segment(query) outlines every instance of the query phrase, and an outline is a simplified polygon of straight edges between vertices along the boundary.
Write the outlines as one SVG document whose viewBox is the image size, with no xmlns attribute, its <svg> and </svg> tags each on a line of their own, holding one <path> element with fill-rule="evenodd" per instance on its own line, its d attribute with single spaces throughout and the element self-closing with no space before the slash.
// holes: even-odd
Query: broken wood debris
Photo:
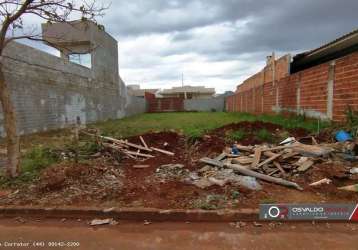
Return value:
<svg viewBox="0 0 358 250">
<path fill-rule="evenodd" d="M 271 162 L 277 158 L 281 156 L 281 154 L 276 154 L 274 155 L 262 162 L 257 165 L 256 168 L 258 168 L 266 164 Z"/>
<path fill-rule="evenodd" d="M 145 148 L 149 148 L 145 141 L 144 142 L 144 138 L 141 136 L 139 136 L 140 139 L 142 143 Z"/>
<path fill-rule="evenodd" d="M 261 155 L 261 148 L 256 148 L 254 152 L 254 158 L 252 162 L 251 167 L 252 169 L 256 168 L 260 161 Z"/>
<path fill-rule="evenodd" d="M 304 190 L 296 183 L 292 182 L 279 178 L 274 177 L 256 172 L 255 171 L 244 168 L 242 166 L 235 164 L 226 164 L 224 165 L 235 170 L 244 175 L 249 176 L 256 177 L 256 178 L 264 180 L 270 182 L 286 186 L 293 187 L 299 190 Z"/>
<path fill-rule="evenodd" d="M 201 158 L 199 161 L 203 163 L 223 169 L 227 168 L 232 169 L 242 175 L 253 177 L 277 184 L 302 190 L 302 187 L 296 183 L 285 179 L 298 174 L 307 171 L 314 165 L 315 161 L 323 161 L 334 149 L 328 145 L 323 145 L 317 144 L 313 137 L 311 136 L 313 145 L 308 145 L 295 141 L 289 142 L 290 144 L 275 146 L 262 145 L 248 146 L 237 145 L 237 147 L 240 151 L 240 156 L 235 157 L 227 154 L 227 159 L 221 157 L 212 159 L 207 157 Z"/>
<path fill-rule="evenodd" d="M 308 185 L 311 186 L 318 186 L 324 184 L 329 184 L 333 181 L 331 179 L 325 178 L 323 179 L 322 179 L 318 181 L 314 182 Z"/>
<path fill-rule="evenodd" d="M 89 133 L 85 131 L 81 131 L 83 134 L 97 138 L 107 142 L 101 142 L 101 143 L 105 148 L 109 148 L 116 151 L 117 152 L 122 153 L 126 156 L 133 159 L 137 159 L 137 157 L 141 157 L 146 159 L 149 158 L 154 158 L 155 156 L 148 153 L 154 151 L 171 156 L 172 156 L 176 155 L 174 153 L 169 151 L 154 147 L 149 147 L 142 136 L 138 136 L 143 145 L 144 146 L 129 142 L 126 140 L 113 138 L 108 136 L 103 136 L 96 134 Z M 137 151 L 130 150 L 131 148 L 136 150 Z M 144 153 L 140 151 L 145 151 L 145 153 Z"/>
<path fill-rule="evenodd" d="M 166 150 L 158 149 L 160 148 L 151 147 L 151 149 L 155 151 L 160 152 L 167 155 L 173 156 L 176 155 L 172 152 L 170 152 Z"/>
<path fill-rule="evenodd" d="M 301 164 L 300 165 L 297 169 L 299 172 L 304 172 L 308 170 L 314 163 L 312 160 L 307 160 Z"/>
</svg>

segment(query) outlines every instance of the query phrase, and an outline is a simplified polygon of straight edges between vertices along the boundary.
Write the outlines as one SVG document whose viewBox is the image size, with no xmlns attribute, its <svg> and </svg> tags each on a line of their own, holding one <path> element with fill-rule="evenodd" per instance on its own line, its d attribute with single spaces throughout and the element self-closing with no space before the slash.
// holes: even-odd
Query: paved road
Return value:
<svg viewBox="0 0 358 250">
<path fill-rule="evenodd" d="M 358 249 L 358 224 L 319 224 L 303 223 L 275 225 L 263 224 L 260 228 L 250 223 L 240 228 L 236 228 L 226 223 L 154 223 L 150 224 L 122 222 L 115 226 L 103 226 L 91 227 L 87 225 L 85 221 L 67 221 L 49 220 L 43 221 L 15 219 L 0 219 L 0 249 L 84 249 L 89 250 L 124 249 L 151 249 L 155 250 L 162 249 L 180 250 L 191 249 L 266 249 L 354 249 Z M 50 242 L 72 242 L 72 247 L 48 246 Z M 22 243 L 23 247 L 15 247 L 14 243 Z M 37 247 L 31 247 L 34 242 L 40 245 Z M 29 247 L 25 247 L 28 242 Z M 44 247 L 40 247 L 43 242 Z M 77 248 L 76 244 L 81 244 Z"/>
</svg>

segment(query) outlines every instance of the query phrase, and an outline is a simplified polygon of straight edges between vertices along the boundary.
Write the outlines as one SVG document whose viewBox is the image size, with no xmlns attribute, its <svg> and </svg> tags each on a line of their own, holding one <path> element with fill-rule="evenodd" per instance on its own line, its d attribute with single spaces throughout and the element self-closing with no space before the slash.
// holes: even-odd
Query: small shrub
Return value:
<svg viewBox="0 0 358 250">
<path fill-rule="evenodd" d="M 271 134 L 268 130 L 264 129 L 261 129 L 257 134 L 257 138 L 263 141 L 270 142 L 272 142 L 273 138 L 272 132 Z"/>
<path fill-rule="evenodd" d="M 350 106 L 347 107 L 346 116 L 346 120 L 348 129 L 351 133 L 353 137 L 356 137 L 358 134 L 358 111 L 353 110 Z"/>
<path fill-rule="evenodd" d="M 21 169 L 20 175 L 16 178 L 8 178 L 4 176 L 0 176 L 0 186 L 15 186 L 34 181 L 37 179 L 41 170 L 51 165 L 60 161 L 60 159 L 58 155 L 50 149 L 39 146 L 32 149 L 26 153 L 22 158 L 20 167 Z"/>
<path fill-rule="evenodd" d="M 96 153 L 100 150 L 101 150 L 101 146 L 97 143 L 93 141 L 88 141 L 90 142 L 81 143 L 79 146 L 79 153 L 82 154 L 88 154 L 88 155 Z"/>
<path fill-rule="evenodd" d="M 21 168 L 23 172 L 37 172 L 48 166 L 53 164 L 59 161 L 59 156 L 50 149 L 39 146 L 32 149 L 24 155 L 24 156 L 22 160 Z"/>
<path fill-rule="evenodd" d="M 245 135 L 245 131 L 241 130 L 235 130 L 237 131 L 232 131 L 228 133 L 226 137 L 227 137 L 227 139 L 234 141 L 239 141 L 245 138 L 246 134 Z"/>
<path fill-rule="evenodd" d="M 196 143 L 194 142 L 198 140 L 202 137 L 203 131 L 200 129 L 195 128 L 193 129 L 189 129 L 191 130 L 187 131 L 187 138 L 189 139 L 187 139 L 189 143 Z"/>
</svg>

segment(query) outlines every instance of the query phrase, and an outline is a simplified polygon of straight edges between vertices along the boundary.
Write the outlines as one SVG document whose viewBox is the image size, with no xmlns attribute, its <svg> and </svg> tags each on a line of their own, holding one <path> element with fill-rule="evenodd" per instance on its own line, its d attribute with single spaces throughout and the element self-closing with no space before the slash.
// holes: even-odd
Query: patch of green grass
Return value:
<svg viewBox="0 0 358 250">
<path fill-rule="evenodd" d="M 226 136 L 227 139 L 233 141 L 239 141 L 245 138 L 246 134 L 244 130 L 237 130 L 229 132 Z"/>
<path fill-rule="evenodd" d="M 67 143 L 64 148 L 64 151 L 68 151 L 74 153 L 77 149 L 80 156 L 87 156 L 95 153 L 101 150 L 101 146 L 96 142 L 92 140 L 87 141 L 87 140 L 85 141 L 79 141 L 78 145 L 77 145 L 73 142 Z"/>
<path fill-rule="evenodd" d="M 151 131 L 162 131 L 174 129 L 174 130 L 181 131 L 190 137 L 204 134 L 206 131 L 220 127 L 230 123 L 236 123 L 244 121 L 258 121 L 269 122 L 280 125 L 287 129 L 297 128 L 301 127 L 313 132 L 317 132 L 318 128 L 322 129 L 330 125 L 328 122 L 324 122 L 313 119 L 309 119 L 303 116 L 291 116 L 287 117 L 282 115 L 255 115 L 247 113 L 241 113 L 233 112 L 229 113 L 225 112 L 175 112 L 171 113 L 147 113 L 125 118 L 118 120 L 110 120 L 91 125 L 89 126 L 99 128 L 102 134 L 121 138 L 145 133 Z"/>
<path fill-rule="evenodd" d="M 257 116 L 257 120 L 267 122 L 269 122 L 280 125 L 284 128 L 286 129 L 303 128 L 311 132 L 312 133 L 317 133 L 321 130 L 330 126 L 331 126 L 331 122 L 327 121 L 323 121 L 311 118 L 307 118 L 306 116 L 300 115 L 293 115 L 285 116 L 280 114 L 274 115 L 262 114 L 264 115 L 261 115 Z"/>
<path fill-rule="evenodd" d="M 17 178 L 11 179 L 4 176 L 0 176 L 0 186 L 7 186 L 14 185 L 14 186 L 33 181 L 37 179 L 39 174 L 41 170 L 59 161 L 59 156 L 52 151 L 51 149 L 42 147 L 35 147 L 27 152 L 23 157 L 21 163 L 21 174 Z"/>
<path fill-rule="evenodd" d="M 274 138 L 272 134 L 272 133 L 265 129 L 260 129 L 257 134 L 256 137 L 262 141 L 267 142 L 272 142 Z"/>
<path fill-rule="evenodd" d="M 204 131 L 203 131 L 199 128 L 192 128 L 194 129 L 189 129 L 186 134 L 188 139 L 189 144 L 190 143 L 193 143 L 198 140 L 203 136 Z"/>
</svg>

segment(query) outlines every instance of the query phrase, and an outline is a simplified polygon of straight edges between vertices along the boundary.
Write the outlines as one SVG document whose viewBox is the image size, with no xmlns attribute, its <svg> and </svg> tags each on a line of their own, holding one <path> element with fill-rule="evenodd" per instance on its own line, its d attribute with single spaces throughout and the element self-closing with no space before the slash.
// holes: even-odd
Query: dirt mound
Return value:
<svg viewBox="0 0 358 250">
<path fill-rule="evenodd" d="M 13 197 L 3 200 L 7 203 L 19 205 L 30 204 L 34 205 L 41 204 L 62 205 L 81 204 L 83 203 L 88 205 L 88 201 L 95 203 L 113 199 L 113 195 L 121 189 L 123 181 L 122 169 L 111 166 L 106 166 L 98 162 L 93 161 L 91 165 L 83 164 L 65 163 L 53 166 L 46 169 L 41 173 L 39 181 L 36 182 L 28 188 L 24 188 Z"/>
<path fill-rule="evenodd" d="M 226 144 L 231 144 L 235 141 L 243 145 L 253 145 L 257 144 L 277 142 L 289 136 L 293 136 L 298 138 L 306 136 L 309 134 L 308 131 L 303 128 L 285 129 L 281 126 L 276 124 L 265 122 L 257 121 L 251 122 L 246 121 L 238 123 L 232 123 L 213 130 L 209 132 L 207 138 L 211 137 L 206 143 L 204 137 L 204 146 L 206 147 L 214 141 L 218 141 L 221 143 L 226 142 Z M 242 134 L 242 138 L 239 139 L 231 138 L 230 135 L 231 134 L 240 131 Z M 264 132 L 264 136 L 260 136 L 260 132 Z M 268 134 L 265 138 L 265 133 Z"/>
<path fill-rule="evenodd" d="M 215 157 L 217 154 L 222 153 L 224 148 L 227 143 L 225 140 L 225 136 L 219 136 L 215 134 L 209 134 L 204 136 L 197 142 L 196 149 L 198 157 L 199 158 L 200 156 Z"/>
<path fill-rule="evenodd" d="M 228 124 L 213 130 L 211 133 L 220 135 L 226 133 L 224 132 L 235 130 L 233 131 L 239 130 L 243 130 L 248 133 L 251 132 L 251 133 L 259 131 L 261 129 L 265 129 L 269 131 L 270 132 L 274 132 L 277 130 L 281 130 L 282 126 L 271 123 L 256 121 L 253 122 L 245 121 L 244 122 Z"/>
<path fill-rule="evenodd" d="M 260 130 L 265 130 L 273 134 L 276 134 L 281 132 L 286 131 L 292 136 L 298 137 L 303 137 L 308 135 L 309 133 L 306 129 L 302 128 L 284 129 L 282 126 L 275 124 L 267 122 L 255 121 L 252 122 L 246 121 L 243 122 L 235 123 L 228 124 L 224 126 L 217 128 L 210 132 L 210 134 L 221 135 L 223 135 L 228 132 L 241 130 L 248 134 L 253 134 L 253 135 L 257 134 Z"/>
<path fill-rule="evenodd" d="M 145 141 L 149 148 L 150 147 L 156 147 L 170 151 L 175 150 L 182 145 L 179 144 L 184 140 L 183 136 L 175 132 L 168 131 L 164 131 L 162 132 L 152 133 L 148 133 L 141 135 Z M 142 144 L 140 139 L 139 136 L 135 136 L 127 138 L 128 141 L 134 143 L 141 145 Z"/>
</svg>

